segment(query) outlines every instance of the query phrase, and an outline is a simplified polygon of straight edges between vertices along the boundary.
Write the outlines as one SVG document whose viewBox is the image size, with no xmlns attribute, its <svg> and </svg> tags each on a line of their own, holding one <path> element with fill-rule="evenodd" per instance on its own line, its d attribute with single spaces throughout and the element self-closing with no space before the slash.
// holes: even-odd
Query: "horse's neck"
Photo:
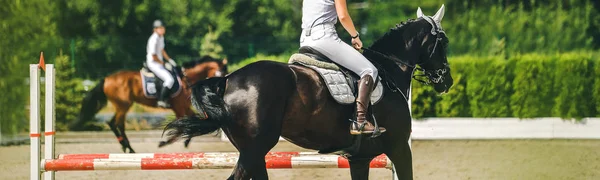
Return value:
<svg viewBox="0 0 600 180">
<path fill-rule="evenodd" d="M 414 68 L 408 67 L 401 68 L 395 63 L 390 60 L 384 59 L 380 57 L 373 55 L 373 57 L 368 57 L 376 60 L 377 62 L 381 64 L 384 69 L 395 85 L 402 93 L 408 101 L 409 92 L 411 87 L 412 76 L 413 77 Z M 389 39 L 382 41 L 378 42 L 378 44 L 374 44 L 370 49 L 386 54 L 393 54 L 389 52 L 392 51 L 391 46 L 385 44 L 391 44 L 394 42 L 404 42 L 404 39 Z M 414 61 L 415 56 L 409 53 L 411 52 L 415 52 L 415 50 L 405 49 L 401 49 L 402 52 L 398 53 L 402 55 L 402 57 L 396 57 L 415 67 Z"/>
</svg>

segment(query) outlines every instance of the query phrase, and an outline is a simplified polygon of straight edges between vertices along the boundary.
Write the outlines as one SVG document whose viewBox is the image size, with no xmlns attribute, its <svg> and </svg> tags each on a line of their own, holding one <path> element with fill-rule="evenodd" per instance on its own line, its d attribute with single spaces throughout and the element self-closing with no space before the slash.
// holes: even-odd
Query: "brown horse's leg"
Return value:
<svg viewBox="0 0 600 180">
<path fill-rule="evenodd" d="M 120 104 L 116 106 L 116 110 L 117 110 L 115 117 L 115 124 L 117 125 L 117 129 L 118 129 L 121 136 L 117 137 L 121 143 L 123 152 L 126 152 L 127 149 L 129 149 L 129 153 L 135 153 L 135 152 L 132 148 L 128 139 L 125 132 L 125 128 L 126 114 L 129 109 L 131 106 L 131 104 Z"/>
<path fill-rule="evenodd" d="M 186 113 L 184 113 L 188 116 L 190 116 L 194 115 L 194 111 L 190 108 L 188 108 L 190 107 L 186 108 Z M 184 146 L 186 149 L 189 145 L 191 141 L 191 138 L 189 138 L 185 140 L 184 142 Z"/>
<path fill-rule="evenodd" d="M 171 109 L 173 110 L 177 119 L 181 118 L 185 116 L 190 116 L 194 115 L 194 113 L 191 109 L 190 107 L 191 105 L 185 95 L 184 97 L 182 92 L 180 95 L 175 98 L 177 99 L 172 100 L 171 104 L 173 105 Z M 191 140 L 191 138 L 187 138 L 184 142 L 184 147 L 186 148 L 188 147 Z M 172 141 L 177 140 L 175 139 L 171 139 Z M 165 144 L 169 144 L 172 142 L 169 142 Z M 159 147 L 161 147 L 160 144 Z"/>
<path fill-rule="evenodd" d="M 122 144 L 121 142 L 122 140 L 120 133 L 116 125 L 116 113 L 109 122 L 107 122 L 108 125 L 115 135 L 115 137 L 117 137 L 118 142 Z"/>
</svg>

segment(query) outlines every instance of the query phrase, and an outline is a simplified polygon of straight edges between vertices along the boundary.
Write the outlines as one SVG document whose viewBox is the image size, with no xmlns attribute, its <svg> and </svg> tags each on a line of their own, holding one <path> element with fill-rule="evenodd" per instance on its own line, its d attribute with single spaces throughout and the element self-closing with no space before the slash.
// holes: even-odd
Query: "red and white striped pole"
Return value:
<svg viewBox="0 0 600 180">
<path fill-rule="evenodd" d="M 165 159 L 171 159 L 194 158 L 199 158 L 222 157 L 236 157 L 240 154 L 236 152 L 189 152 L 187 153 L 146 153 L 126 154 L 122 153 L 106 154 L 62 154 L 58 155 L 58 159 L 140 159 L 144 158 Z M 303 156 L 316 156 L 321 155 L 316 152 L 270 152 L 264 157 L 280 157 Z"/>
<path fill-rule="evenodd" d="M 85 159 L 65 159 L 43 160 L 41 168 L 45 171 L 74 171 L 97 170 L 158 170 L 181 169 L 218 169 L 233 168 L 237 162 L 238 158 L 237 153 L 225 153 L 220 156 L 214 153 L 212 157 L 192 158 L 139 158 L 117 159 L 103 158 Z M 273 156 L 266 156 L 266 167 L 270 169 L 309 168 L 349 168 L 348 160 L 342 157 L 335 155 L 294 155 L 289 153 L 287 154 L 277 154 Z M 373 160 L 370 164 L 370 168 L 391 168 L 391 163 L 385 155 L 380 155 Z"/>
</svg>

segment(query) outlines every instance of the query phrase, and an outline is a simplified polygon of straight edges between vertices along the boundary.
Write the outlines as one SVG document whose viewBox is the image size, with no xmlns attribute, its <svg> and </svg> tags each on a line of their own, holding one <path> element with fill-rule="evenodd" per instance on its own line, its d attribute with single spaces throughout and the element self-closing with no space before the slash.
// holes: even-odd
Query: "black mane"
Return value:
<svg viewBox="0 0 600 180">
<path fill-rule="evenodd" d="M 187 69 L 187 68 L 191 68 L 199 64 L 207 62 L 211 62 L 222 63 L 221 61 L 208 55 L 205 55 L 198 59 L 189 61 L 187 62 L 182 63 L 182 66 Z"/>
<path fill-rule="evenodd" d="M 418 19 L 409 19 L 398 24 L 397 24 L 381 37 L 374 42 L 369 48 L 369 49 L 384 53 L 385 54 L 398 56 L 397 52 L 399 51 L 399 42 L 403 41 L 405 37 L 403 37 L 404 32 L 408 30 L 411 31 L 417 31 L 410 34 L 415 34 L 417 35 L 409 38 L 413 38 L 422 37 L 425 32 L 421 29 L 412 28 L 414 29 L 409 29 L 409 25 L 416 24 L 426 26 L 429 24 L 425 21 L 419 21 L 423 19 L 421 18 Z M 407 41 L 410 47 L 414 43 L 412 39 Z"/>
<path fill-rule="evenodd" d="M 412 77 L 412 69 L 404 71 L 398 66 L 403 63 L 401 63 L 381 56 L 379 53 L 401 60 L 401 61 L 415 65 L 415 62 L 410 62 L 411 56 L 415 59 L 414 56 L 419 56 L 418 52 L 411 52 L 411 47 L 418 42 L 413 39 L 423 37 L 424 33 L 427 33 L 421 28 L 408 28 L 413 25 L 426 26 L 429 24 L 425 21 L 419 21 L 423 19 L 409 19 L 406 21 L 398 24 L 380 38 L 375 41 L 367 50 L 363 51 L 363 55 L 375 65 L 379 71 L 380 75 L 387 84 L 388 82 L 388 88 L 394 90 L 401 89 L 405 94 L 408 88 L 409 87 L 396 87 L 396 85 L 406 84 L 401 82 L 406 81 L 410 81 Z M 409 34 L 415 34 L 411 37 L 404 37 L 405 31 L 416 31 Z M 412 38 L 410 39 L 404 39 L 406 38 Z M 380 52 L 376 53 L 372 51 Z"/>
<path fill-rule="evenodd" d="M 400 36 L 408 26 L 406 25 L 411 24 L 417 21 L 416 19 L 408 19 L 407 21 L 403 21 L 399 23 L 401 24 L 397 24 L 381 37 L 374 42 L 369 48 L 374 50 L 383 46 L 387 45 L 389 40 L 392 39 L 394 39 L 390 37 Z"/>
</svg>

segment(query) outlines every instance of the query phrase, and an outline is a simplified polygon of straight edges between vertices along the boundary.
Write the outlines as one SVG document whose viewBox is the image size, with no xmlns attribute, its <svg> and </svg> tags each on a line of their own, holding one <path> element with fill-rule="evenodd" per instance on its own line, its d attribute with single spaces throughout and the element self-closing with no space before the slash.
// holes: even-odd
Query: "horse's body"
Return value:
<svg viewBox="0 0 600 180">
<path fill-rule="evenodd" d="M 130 145 L 127 137 L 125 133 L 125 126 L 126 114 L 134 102 L 151 107 L 157 107 L 157 98 L 149 98 L 144 95 L 144 91 L 142 79 L 140 75 L 140 71 L 120 71 L 107 76 L 94 87 L 83 100 L 80 115 L 77 123 L 71 129 L 78 130 L 85 126 L 84 123 L 93 119 L 93 116 L 102 108 L 106 105 L 107 100 L 111 102 L 116 111 L 114 117 L 107 123 L 116 136 L 121 145 L 124 152 L 128 149 L 131 154 L 135 152 Z M 194 114 L 189 100 L 190 96 L 190 91 L 186 82 L 192 83 L 212 77 L 227 74 L 220 71 L 225 64 L 213 60 L 206 56 L 202 61 L 183 63 L 183 73 L 180 73 L 184 82 L 180 82 L 182 90 L 175 96 L 170 98 L 169 103 L 176 117 L 190 116 Z M 189 142 L 189 138 L 185 143 L 186 147 Z"/>
<path fill-rule="evenodd" d="M 192 89 L 192 102 L 196 108 L 208 114 L 208 120 L 200 120 L 194 117 L 185 117 L 172 122 L 166 128 L 172 138 L 183 137 L 185 138 L 205 134 L 222 128 L 233 144 L 241 153 L 234 171 L 229 179 L 268 179 L 264 157 L 277 143 L 280 135 L 289 141 L 304 148 L 312 149 L 327 153 L 340 150 L 350 154 L 349 159 L 352 179 L 368 179 L 369 163 L 375 156 L 385 153 L 394 164 L 399 179 L 412 179 L 412 157 L 408 141 L 411 130 L 411 117 L 406 96 L 416 63 L 422 66 L 437 92 L 446 92 L 452 85 L 444 49 L 446 38 L 441 29 L 430 23 L 426 19 L 441 21 L 442 15 L 437 14 L 433 17 L 422 17 L 397 27 L 373 44 L 364 54 L 369 59 L 378 67 L 385 83 L 384 98 L 372 107 L 372 111 L 379 125 L 387 128 L 387 132 L 376 138 L 351 135 L 348 127 L 354 112 L 353 105 L 341 105 L 331 97 L 325 84 L 316 72 L 303 66 L 266 61 L 261 61 L 247 65 L 226 77 L 213 78 L 199 82 Z M 347 148 L 355 146 L 360 138 L 362 143 L 351 153 Z M 380 52 L 387 55 L 376 54 Z"/>
</svg>

